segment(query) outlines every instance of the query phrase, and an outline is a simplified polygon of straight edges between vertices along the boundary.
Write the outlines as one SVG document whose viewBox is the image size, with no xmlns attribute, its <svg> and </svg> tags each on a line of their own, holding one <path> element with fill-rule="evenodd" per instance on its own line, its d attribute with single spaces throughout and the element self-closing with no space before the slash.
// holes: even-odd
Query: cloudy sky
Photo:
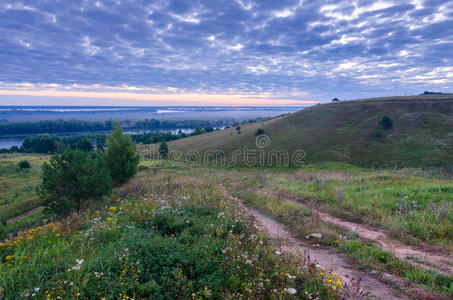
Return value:
<svg viewBox="0 0 453 300">
<path fill-rule="evenodd" d="M 438 0 L 386 1 L 356 0 L 341 1 L 275 0 L 179 0 L 131 1 L 48 0 L 16 1 L 0 0 L 0 105 L 28 104 L 93 105 L 123 104 L 138 105 L 294 105 L 329 100 L 334 97 L 349 99 L 376 96 L 417 94 L 426 90 L 453 91 L 453 1 Z"/>
</svg>

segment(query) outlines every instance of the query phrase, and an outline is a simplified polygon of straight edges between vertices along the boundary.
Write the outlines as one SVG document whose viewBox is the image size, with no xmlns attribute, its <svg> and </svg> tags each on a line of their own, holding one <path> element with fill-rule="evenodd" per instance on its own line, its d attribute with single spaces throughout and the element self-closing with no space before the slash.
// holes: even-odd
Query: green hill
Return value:
<svg viewBox="0 0 453 300">
<path fill-rule="evenodd" d="M 202 159 L 209 161 L 222 158 L 226 161 L 241 165 L 247 163 L 245 150 L 249 149 L 249 159 L 255 155 L 250 151 L 257 150 L 257 161 L 247 160 L 255 165 L 278 165 L 277 157 L 287 151 L 289 160 L 294 162 L 292 155 L 297 151 L 303 150 L 305 154 L 303 161 L 307 163 L 331 161 L 345 162 L 361 166 L 379 166 L 418 167 L 439 166 L 448 167 L 453 166 L 453 94 L 429 95 L 367 99 L 317 105 L 302 110 L 296 113 L 277 117 L 263 122 L 241 125 L 240 133 L 236 127 L 176 141 L 169 144 L 170 150 L 180 150 L 184 157 L 189 157 L 193 160 Z M 393 127 L 388 130 L 382 129 L 378 122 L 387 114 L 393 121 Z M 260 127 L 266 136 L 260 138 L 265 147 L 257 147 L 255 134 Z M 280 164 L 285 162 L 281 159 Z M 280 151 L 277 156 L 276 151 Z"/>
</svg>

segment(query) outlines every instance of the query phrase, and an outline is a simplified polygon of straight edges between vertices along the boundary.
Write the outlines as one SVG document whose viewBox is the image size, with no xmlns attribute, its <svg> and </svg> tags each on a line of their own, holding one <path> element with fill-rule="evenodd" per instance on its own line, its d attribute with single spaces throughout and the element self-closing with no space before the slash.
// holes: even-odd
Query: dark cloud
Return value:
<svg viewBox="0 0 453 300">
<path fill-rule="evenodd" d="M 74 84 L 113 86 L 121 85 L 160 89 L 171 87 L 188 92 L 196 91 L 226 93 L 231 91 L 247 94 L 261 92 L 294 97 L 308 93 L 305 98 L 322 99 L 333 94 L 343 97 L 378 94 L 384 90 L 398 94 L 403 90 L 417 91 L 426 88 L 443 90 L 452 86 L 453 43 L 453 4 L 445 1 L 382 1 L 360 0 L 353 1 L 251 0 L 92 1 L 84 0 L 62 1 L 4 1 L 0 3 L 0 82 L 7 84 L 21 83 Z"/>
</svg>

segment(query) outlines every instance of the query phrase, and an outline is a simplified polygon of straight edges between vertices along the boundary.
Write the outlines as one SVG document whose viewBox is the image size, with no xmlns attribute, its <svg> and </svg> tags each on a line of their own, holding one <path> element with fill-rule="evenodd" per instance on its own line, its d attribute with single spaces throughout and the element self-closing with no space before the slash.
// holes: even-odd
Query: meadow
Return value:
<svg viewBox="0 0 453 300">
<path fill-rule="evenodd" d="M 12 222 L 3 228 L 5 240 L 0 244 L 2 291 L 6 295 L 36 296 L 42 298 L 92 298 L 121 299 L 152 297 L 156 299 L 181 298 L 205 299 L 214 298 L 323 299 L 366 298 L 366 287 L 352 288 L 352 278 L 337 272 L 338 265 L 323 260 L 322 250 L 343 259 L 347 267 L 364 278 L 376 280 L 394 294 L 417 299 L 447 299 L 453 295 L 452 232 L 453 217 L 450 204 L 453 188 L 453 180 L 447 173 L 417 169 L 366 169 L 340 163 L 314 164 L 299 168 L 225 168 L 183 165 L 168 161 L 143 160 L 137 176 L 119 187 L 107 198 L 67 217 L 48 219 L 43 211 Z M 238 205 L 238 199 L 248 207 L 282 224 L 306 249 L 297 255 L 285 251 L 285 238 L 272 238 L 250 214 Z M 21 182 L 23 172 L 12 167 L 24 157 L 11 154 L 3 156 L 3 165 L 10 166 L 5 176 Z M 34 167 L 38 166 L 46 156 L 26 155 Z M 39 182 L 39 169 L 32 168 L 27 178 Z M 19 207 L 16 214 L 27 212 L 29 208 Z M 6 197 L 8 190 L 2 190 L 2 196 Z"/>
<path fill-rule="evenodd" d="M 76 298 L 129 299 L 135 298 L 174 299 L 264 298 L 275 299 L 306 298 L 334 298 L 346 292 L 340 279 L 330 283 L 307 258 L 298 259 L 275 251 L 269 239 L 257 228 L 255 223 L 238 209 L 236 203 L 223 196 L 214 181 L 202 180 L 159 167 L 153 167 L 148 163 L 136 177 L 117 189 L 101 203 L 93 204 L 86 209 L 62 218 L 43 221 L 8 237 L 0 243 L 0 294 L 7 298 L 72 299 Z"/>
</svg>

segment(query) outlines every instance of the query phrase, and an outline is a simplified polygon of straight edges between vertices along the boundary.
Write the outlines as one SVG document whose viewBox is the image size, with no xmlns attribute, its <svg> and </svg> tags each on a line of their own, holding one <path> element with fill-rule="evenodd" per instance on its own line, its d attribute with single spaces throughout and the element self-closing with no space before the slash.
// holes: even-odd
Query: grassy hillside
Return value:
<svg viewBox="0 0 453 300">
<path fill-rule="evenodd" d="M 5 223 L 7 220 L 39 206 L 41 202 L 35 191 L 37 185 L 39 184 L 40 180 L 41 165 L 47 158 L 47 156 L 31 154 L 27 155 L 17 154 L 1 154 L 0 159 L 0 222 Z M 20 170 L 17 165 L 22 160 L 28 160 L 32 167 L 29 169 Z"/>
<path fill-rule="evenodd" d="M 265 151 L 263 163 L 258 159 L 253 165 L 278 165 L 277 160 L 268 153 L 273 150 L 286 150 L 290 158 L 297 149 L 305 151 L 304 163 L 331 161 L 345 162 L 361 166 L 414 167 L 440 166 L 445 167 L 453 166 L 453 98 L 453 94 L 437 95 L 381 98 L 349 101 L 317 105 L 292 114 L 282 116 L 263 122 L 241 125 L 240 133 L 235 127 L 229 129 L 180 140 L 170 143 L 170 150 L 180 150 L 184 154 L 193 151 L 200 153 L 200 158 L 205 159 L 208 149 L 212 155 L 207 155 L 207 161 L 212 161 L 215 157 L 224 157 L 226 162 L 233 162 L 240 165 L 245 163 L 244 157 L 245 148 Z M 263 128 L 265 135 L 269 137 L 270 144 L 260 148 L 256 146 L 256 130 Z M 383 130 L 378 123 L 384 115 L 390 116 L 393 121 L 393 129 Z M 145 145 L 141 152 L 147 154 L 149 150 Z M 235 150 L 241 150 L 241 154 L 232 155 Z M 191 154 L 192 159 L 197 155 Z"/>
</svg>

